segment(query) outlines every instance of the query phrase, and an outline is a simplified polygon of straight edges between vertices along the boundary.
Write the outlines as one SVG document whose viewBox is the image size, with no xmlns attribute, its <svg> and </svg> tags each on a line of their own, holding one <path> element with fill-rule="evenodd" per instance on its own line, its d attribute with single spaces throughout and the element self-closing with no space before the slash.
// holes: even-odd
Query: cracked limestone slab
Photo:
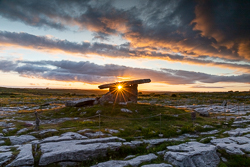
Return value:
<svg viewBox="0 0 250 167">
<path fill-rule="evenodd" d="M 46 143 L 41 143 L 40 147 L 42 154 L 40 158 L 39 165 L 41 166 L 45 166 L 52 163 L 66 161 L 80 162 L 96 158 L 100 156 L 105 157 L 108 149 L 113 150 L 114 150 L 122 146 L 122 142 L 116 142 L 100 143 L 82 144 L 85 142 L 81 142 L 85 140 L 71 140 L 69 141 L 54 142 Z"/>
<path fill-rule="evenodd" d="M 17 156 L 11 163 L 6 166 L 7 167 L 11 167 L 28 166 L 33 166 L 34 164 L 34 158 L 32 152 L 32 145 L 30 144 L 26 144 L 24 145 L 23 145 L 18 148 L 20 151 L 20 152 Z"/>
<path fill-rule="evenodd" d="M 12 145 L 17 145 L 24 144 L 24 143 L 32 141 L 37 139 L 37 138 L 31 135 L 23 135 L 19 136 L 10 136 L 9 138 L 11 142 Z"/>
<path fill-rule="evenodd" d="M 219 157 L 216 152 L 217 147 L 209 144 L 204 144 L 197 142 L 188 142 L 182 144 L 173 146 L 169 146 L 167 147 L 168 151 L 166 152 L 164 156 L 164 160 L 176 166 L 184 167 L 188 166 L 197 167 L 215 167 L 219 164 L 220 160 Z"/>
<path fill-rule="evenodd" d="M 217 146 L 218 148 L 223 149 L 228 153 L 230 154 L 243 155 L 246 153 L 244 152 L 250 152 L 250 139 L 247 137 L 244 136 L 240 137 L 230 137 L 218 139 L 214 139 L 209 142 Z"/>
</svg>

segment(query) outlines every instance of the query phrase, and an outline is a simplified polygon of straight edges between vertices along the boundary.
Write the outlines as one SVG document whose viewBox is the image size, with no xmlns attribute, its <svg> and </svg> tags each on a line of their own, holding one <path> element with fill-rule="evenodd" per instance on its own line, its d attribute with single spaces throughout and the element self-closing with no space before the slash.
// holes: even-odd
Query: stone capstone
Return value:
<svg viewBox="0 0 250 167">
<path fill-rule="evenodd" d="M 187 166 L 194 167 L 215 167 L 219 164 L 220 160 L 219 157 L 216 152 L 216 146 L 215 146 L 208 144 L 204 144 L 197 142 L 188 142 L 182 144 L 173 146 L 169 146 L 167 147 L 168 151 L 166 152 L 164 156 L 164 160 L 176 166 L 185 167 L 189 167 Z"/>
</svg>

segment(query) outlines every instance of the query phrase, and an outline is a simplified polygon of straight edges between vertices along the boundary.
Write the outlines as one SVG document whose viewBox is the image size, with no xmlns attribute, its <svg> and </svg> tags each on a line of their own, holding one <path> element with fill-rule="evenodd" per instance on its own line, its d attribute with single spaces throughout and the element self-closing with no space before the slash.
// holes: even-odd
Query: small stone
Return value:
<svg viewBox="0 0 250 167">
<path fill-rule="evenodd" d="M 122 108 L 121 111 L 124 112 L 128 113 L 132 113 L 132 111 L 128 109 Z"/>
<path fill-rule="evenodd" d="M 204 125 L 203 128 L 215 128 L 213 126 L 209 125 Z"/>
<path fill-rule="evenodd" d="M 29 130 L 26 128 L 24 128 L 20 130 L 16 133 L 19 134 L 23 133 Z"/>
<path fill-rule="evenodd" d="M 84 133 L 84 135 L 86 135 L 88 137 L 93 138 L 101 136 L 105 136 L 105 134 L 101 132 L 97 132 L 93 133 L 89 132 L 88 133 Z"/>
<path fill-rule="evenodd" d="M 136 157 L 135 156 L 135 155 L 128 155 L 128 156 L 123 159 L 126 160 Z"/>
<path fill-rule="evenodd" d="M 213 130 L 211 131 L 205 132 L 201 132 L 200 135 L 210 135 L 215 134 L 220 132 L 217 130 Z"/>
<path fill-rule="evenodd" d="M 84 133 L 88 131 L 93 131 L 90 129 L 85 129 L 77 131 L 77 133 Z"/>
<path fill-rule="evenodd" d="M 102 111 L 101 110 L 97 110 L 96 113 L 96 114 L 100 114 Z"/>
<path fill-rule="evenodd" d="M 106 127 L 105 131 L 109 132 L 111 134 L 115 133 L 119 133 L 119 131 L 117 130 L 111 129 L 107 129 Z"/>
<path fill-rule="evenodd" d="M 39 135 L 43 135 L 47 133 L 59 132 L 57 131 L 59 130 L 53 129 L 45 129 L 47 130 L 43 130 L 39 132 Z"/>
<path fill-rule="evenodd" d="M 221 159 L 223 162 L 227 162 L 229 160 L 225 159 L 227 158 L 221 157 Z"/>
</svg>

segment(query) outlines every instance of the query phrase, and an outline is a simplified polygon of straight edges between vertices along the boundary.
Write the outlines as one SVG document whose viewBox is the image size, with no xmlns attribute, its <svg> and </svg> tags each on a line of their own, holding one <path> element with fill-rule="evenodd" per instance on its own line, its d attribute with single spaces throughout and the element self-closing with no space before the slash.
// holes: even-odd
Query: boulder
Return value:
<svg viewBox="0 0 250 167">
<path fill-rule="evenodd" d="M 9 164 L 5 167 L 11 167 L 28 166 L 33 166 L 34 164 L 34 158 L 32 152 L 32 145 L 30 144 L 26 144 L 24 145 L 19 147 L 20 152 L 16 158 Z"/>
<path fill-rule="evenodd" d="M 182 167 L 186 166 L 199 167 L 215 167 L 219 164 L 220 160 L 216 152 L 216 146 L 215 146 L 208 144 L 204 144 L 197 142 L 189 142 L 173 146 L 169 146 L 167 147 L 168 151 L 166 152 L 164 156 L 164 160 L 176 166 L 180 166 Z"/>
<path fill-rule="evenodd" d="M 10 136 L 9 138 L 11 142 L 12 145 L 18 145 L 23 144 L 30 141 L 36 140 L 37 138 L 33 136 L 29 135 L 23 135 L 19 136 Z"/>
</svg>

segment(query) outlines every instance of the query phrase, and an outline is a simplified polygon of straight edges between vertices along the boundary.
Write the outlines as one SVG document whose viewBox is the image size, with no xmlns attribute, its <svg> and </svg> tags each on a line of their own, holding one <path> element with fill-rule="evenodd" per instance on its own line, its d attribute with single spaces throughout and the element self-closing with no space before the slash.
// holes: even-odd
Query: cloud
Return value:
<svg viewBox="0 0 250 167">
<path fill-rule="evenodd" d="M 235 61 L 222 61 L 218 62 L 210 59 L 209 56 L 201 56 L 193 58 L 192 57 L 176 54 L 164 53 L 167 51 L 163 50 L 160 52 L 154 47 L 145 47 L 131 48 L 129 42 L 121 45 L 114 45 L 102 43 L 94 42 L 95 43 L 84 42 L 80 43 L 72 42 L 66 40 L 52 39 L 45 36 L 36 36 L 31 34 L 25 33 L 19 33 L 3 31 L 0 31 L 0 45 L 8 45 L 6 46 L 12 45 L 19 46 L 27 48 L 41 50 L 58 51 L 58 50 L 71 53 L 79 53 L 84 55 L 87 54 L 93 54 L 97 55 L 110 57 L 115 58 L 140 58 L 159 59 L 169 61 L 179 62 L 186 63 L 204 65 L 213 66 L 217 66 L 223 68 L 228 68 L 235 69 L 246 72 L 246 73 L 250 73 L 250 65 L 245 63 L 245 64 Z"/>
<path fill-rule="evenodd" d="M 214 44 L 215 47 L 220 48 L 231 50 L 241 57 L 249 60 L 250 58 L 249 52 L 250 44 L 250 40 L 249 38 L 250 34 L 249 30 L 250 24 L 250 19 L 249 17 L 250 11 L 248 10 L 250 6 L 250 2 L 242 2 L 234 0 L 228 1 L 199 1 L 199 2 L 195 9 L 196 18 L 192 21 L 194 24 L 194 29 L 201 31 L 202 35 L 208 38 L 213 38 L 217 41 Z"/>
<path fill-rule="evenodd" d="M 205 83 L 230 82 L 245 83 L 250 83 L 250 75 L 246 74 L 235 76 L 221 76 L 195 72 L 179 70 L 163 69 L 160 71 L 150 69 L 140 68 L 135 68 L 110 64 L 102 65 L 98 65 L 94 63 L 86 62 L 82 61 L 78 62 L 64 60 L 60 61 L 25 61 L 21 60 L 15 61 L 0 60 L 0 71 L 7 72 L 18 72 L 21 76 L 26 77 L 40 78 L 49 80 L 64 81 L 77 82 L 81 82 L 93 84 L 99 84 L 118 81 L 120 77 L 125 77 L 133 79 L 144 78 L 150 78 L 153 82 L 157 83 L 174 84 L 193 84 L 198 82 Z M 11 65 L 8 69 L 2 64 L 9 64 Z"/>
<path fill-rule="evenodd" d="M 224 87 L 220 87 L 210 86 L 206 86 L 198 85 L 196 86 L 192 86 L 189 88 L 200 88 L 211 89 L 215 89 L 213 88 L 218 89 L 224 89 Z"/>
<path fill-rule="evenodd" d="M 250 13 L 249 9 L 250 2 L 241 2 L 236 0 L 224 1 L 203 1 L 173 0 L 167 1 L 157 0 L 153 1 L 149 0 L 138 1 L 139 3 L 132 4 L 129 8 L 115 6 L 113 1 L 109 0 L 105 1 L 92 1 L 88 0 L 84 1 L 71 0 L 73 1 L 61 0 L 41 1 L 37 0 L 31 1 L 10 1 L 4 0 L 0 2 L 0 15 L 10 20 L 22 22 L 28 25 L 40 28 L 51 28 L 59 30 L 70 30 L 70 27 L 77 27 L 81 30 L 87 29 L 93 32 L 95 39 L 108 40 L 114 35 L 119 35 L 131 43 L 129 49 L 132 53 L 131 49 L 141 47 L 148 48 L 154 46 L 158 52 L 165 48 L 176 55 L 180 53 L 184 56 L 188 56 L 194 58 L 201 56 L 208 56 L 212 58 L 219 58 L 229 60 L 250 62 L 250 42 L 249 35 Z M 69 47 L 67 51 L 73 51 L 78 49 Z M 123 52 L 113 52 L 113 54 L 119 54 Z M 121 56 L 126 56 L 122 53 Z"/>
</svg>

